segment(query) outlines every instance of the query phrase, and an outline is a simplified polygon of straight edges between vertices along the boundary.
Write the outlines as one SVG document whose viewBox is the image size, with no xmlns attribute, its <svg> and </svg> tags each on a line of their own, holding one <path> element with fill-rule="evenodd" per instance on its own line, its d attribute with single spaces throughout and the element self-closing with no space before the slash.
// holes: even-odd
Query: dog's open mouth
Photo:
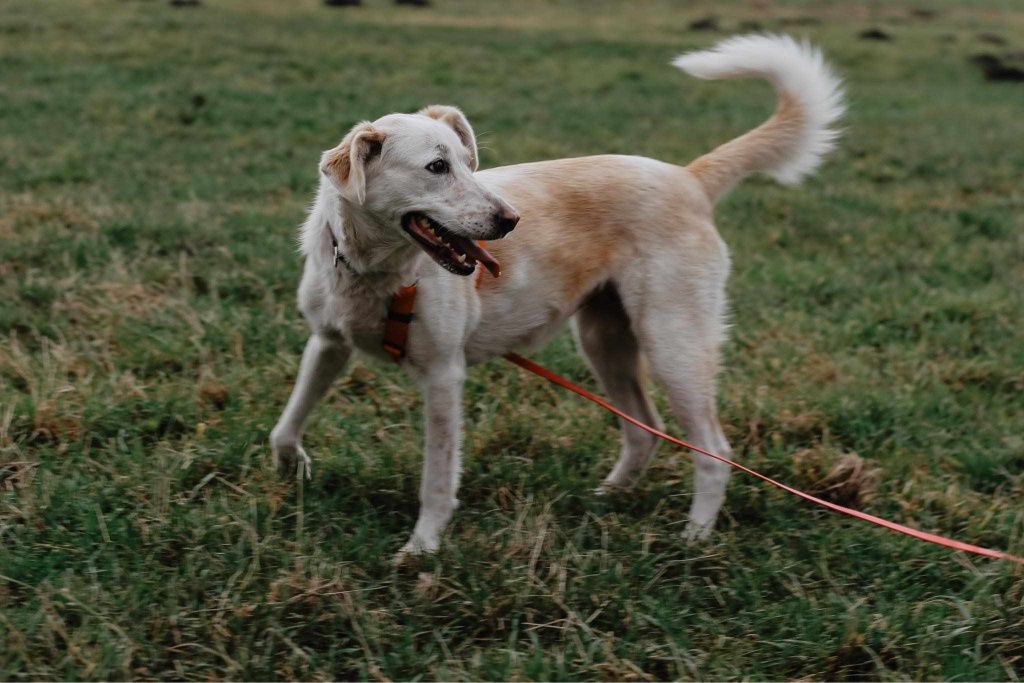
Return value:
<svg viewBox="0 0 1024 683">
<path fill-rule="evenodd" d="M 479 261 L 494 277 L 500 276 L 500 265 L 488 251 L 474 241 L 456 235 L 446 228 L 422 213 L 412 212 L 403 217 L 402 226 L 416 241 L 437 263 L 450 272 L 463 276 L 472 275 Z"/>
</svg>

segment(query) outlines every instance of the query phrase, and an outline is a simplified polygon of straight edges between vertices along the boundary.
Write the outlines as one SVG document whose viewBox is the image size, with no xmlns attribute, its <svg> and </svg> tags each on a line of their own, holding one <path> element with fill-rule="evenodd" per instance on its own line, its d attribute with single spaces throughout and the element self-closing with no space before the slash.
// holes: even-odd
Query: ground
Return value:
<svg viewBox="0 0 1024 683">
<path fill-rule="evenodd" d="M 316 413 L 305 439 L 316 465 L 310 482 L 281 480 L 271 467 L 266 437 L 287 397 L 306 334 L 293 298 L 300 266 L 294 237 L 316 185 L 316 161 L 354 122 L 433 103 L 459 104 L 477 127 L 485 166 L 588 153 L 636 153 L 681 163 L 760 122 L 772 108 L 772 93 L 761 82 L 696 82 L 667 65 L 672 56 L 741 30 L 787 31 L 819 43 L 846 79 L 850 106 L 841 147 L 817 176 L 795 190 L 753 178 L 720 204 L 717 221 L 733 253 L 731 333 L 718 403 L 737 458 L 767 474 L 899 522 L 1024 555 L 1024 125 L 1024 83 L 989 81 L 971 56 L 1024 51 L 1024 9 L 1012 3 L 674 2 L 611 3 L 435 1 L 426 9 L 368 0 L 362 8 L 331 8 L 316 0 L 210 0 L 191 8 L 160 1 L 5 1 L 0 14 L 0 679 L 245 678 L 506 679 L 1017 679 L 1024 676 L 1024 569 L 1007 563 L 960 555 L 825 512 L 737 473 L 714 538 L 698 545 L 682 541 L 691 464 L 667 445 L 635 491 L 603 500 L 590 494 L 617 455 L 617 425 L 599 409 L 497 360 L 472 371 L 467 390 L 466 466 L 460 509 L 440 555 L 399 570 L 389 562 L 414 522 L 422 426 L 418 394 L 396 368 L 357 363 Z M 591 388 L 595 387 L 565 334 L 535 357 Z"/>
</svg>

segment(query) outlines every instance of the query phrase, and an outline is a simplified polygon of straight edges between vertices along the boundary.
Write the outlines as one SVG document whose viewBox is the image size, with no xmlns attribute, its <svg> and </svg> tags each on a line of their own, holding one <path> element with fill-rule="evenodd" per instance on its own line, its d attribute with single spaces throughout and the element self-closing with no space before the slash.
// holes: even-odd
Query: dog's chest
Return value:
<svg viewBox="0 0 1024 683">
<path fill-rule="evenodd" d="M 351 345 L 363 352 L 377 355 L 381 353 L 384 335 L 386 307 L 382 302 L 380 306 L 357 306 L 348 308 L 337 318 L 340 322 L 341 332 Z"/>
<path fill-rule="evenodd" d="M 300 296 L 300 306 L 309 324 L 318 331 L 341 336 L 354 348 L 376 357 L 389 358 L 383 350 L 383 344 L 386 316 L 391 297 L 370 288 L 359 287 L 330 291 L 310 292 Z"/>
</svg>

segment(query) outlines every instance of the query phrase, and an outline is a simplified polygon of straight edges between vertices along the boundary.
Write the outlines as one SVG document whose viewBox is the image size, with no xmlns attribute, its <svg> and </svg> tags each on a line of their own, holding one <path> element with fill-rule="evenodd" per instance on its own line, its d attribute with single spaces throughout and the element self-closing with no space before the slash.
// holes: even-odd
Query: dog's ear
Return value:
<svg viewBox="0 0 1024 683">
<path fill-rule="evenodd" d="M 368 121 L 355 125 L 336 148 L 325 151 L 321 157 L 320 170 L 334 185 L 345 198 L 360 204 L 364 203 L 366 188 L 366 167 L 369 161 L 380 154 L 385 137 L 384 133 L 376 129 Z"/>
<path fill-rule="evenodd" d="M 478 167 L 478 151 L 474 132 L 463 112 L 458 107 L 443 105 L 431 105 L 419 111 L 419 114 L 435 119 L 446 124 L 453 129 L 460 140 L 470 153 L 470 167 L 475 171 Z"/>
</svg>

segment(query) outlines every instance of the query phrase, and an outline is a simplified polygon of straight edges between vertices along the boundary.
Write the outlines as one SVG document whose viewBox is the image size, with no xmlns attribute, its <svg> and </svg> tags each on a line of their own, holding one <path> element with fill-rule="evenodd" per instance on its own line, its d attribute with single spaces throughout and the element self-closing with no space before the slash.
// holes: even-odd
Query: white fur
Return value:
<svg viewBox="0 0 1024 683">
<path fill-rule="evenodd" d="M 840 80 L 824 60 L 820 51 L 806 42 L 798 43 L 788 35 L 750 35 L 733 37 L 722 41 L 709 50 L 687 53 L 676 58 L 672 64 L 693 76 L 708 80 L 755 76 L 768 79 L 778 91 L 790 94 L 799 102 L 804 111 L 803 134 L 788 156 L 772 167 L 760 169 L 781 183 L 791 185 L 798 183 L 817 168 L 826 154 L 833 149 L 840 132 L 829 127 L 845 112 Z"/>
<path fill-rule="evenodd" d="M 766 169 L 789 181 L 811 170 L 835 137 L 826 127 L 839 112 L 837 84 L 815 51 L 785 38 L 756 37 L 728 41 L 714 51 L 681 58 L 680 66 L 706 77 L 746 74 L 768 75 L 786 92 L 795 91 L 799 107 L 787 102 L 771 120 L 684 167 L 635 156 L 609 155 L 524 164 L 476 172 L 476 150 L 468 120 L 453 107 L 431 107 L 416 115 L 393 114 L 355 127 L 341 144 L 323 155 L 320 188 L 300 236 L 305 261 L 298 304 L 311 329 L 292 395 L 269 440 L 279 464 L 311 464 L 301 445 L 303 426 L 315 404 L 346 365 L 354 348 L 390 363 L 382 348 L 385 314 L 393 294 L 401 285 L 419 284 L 403 367 L 424 393 L 425 444 L 418 520 L 401 554 L 435 551 L 457 504 L 461 452 L 462 387 L 468 365 L 541 345 L 571 320 L 579 348 L 611 401 L 649 424 L 661 424 L 645 389 L 645 366 L 664 389 L 673 410 L 696 445 L 728 457 L 730 450 L 716 415 L 716 380 L 725 325 L 728 252 L 713 225 L 713 199 L 745 174 L 783 155 L 785 160 Z M 494 212 L 511 212 L 510 202 L 523 218 L 513 233 L 488 245 L 504 267 L 500 279 L 456 276 L 440 268 L 402 228 L 401 217 L 409 211 L 425 211 L 455 234 L 470 239 L 496 239 Z M 724 498 L 729 467 L 694 453 L 694 488 L 686 537 L 703 538 L 710 533 Z M 624 423 L 623 447 L 601 491 L 630 486 L 644 469 L 658 443 L 647 434 Z M 451 161 L 451 174 L 433 176 L 423 168 L 440 154 Z M 346 261 L 342 266 L 334 263 L 332 235 Z"/>
</svg>

